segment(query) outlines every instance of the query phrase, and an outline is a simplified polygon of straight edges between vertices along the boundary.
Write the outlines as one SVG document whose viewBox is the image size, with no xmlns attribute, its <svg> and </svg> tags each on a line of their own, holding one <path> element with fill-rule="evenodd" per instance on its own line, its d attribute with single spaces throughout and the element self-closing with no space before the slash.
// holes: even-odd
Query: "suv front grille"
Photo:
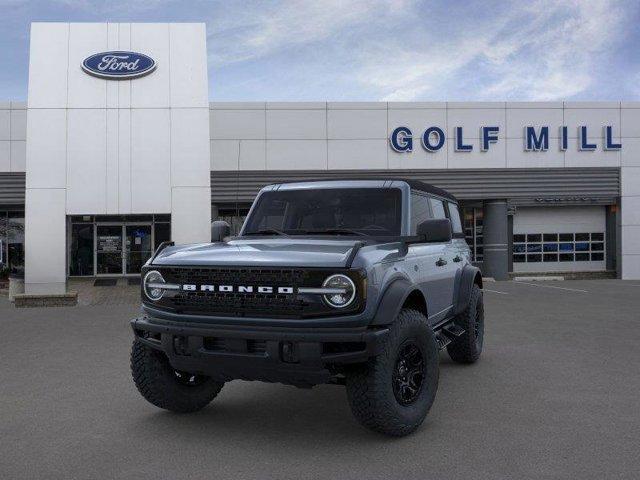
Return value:
<svg viewBox="0 0 640 480">
<path fill-rule="evenodd" d="M 232 286 L 234 291 L 230 292 L 189 291 L 181 290 L 163 299 L 162 303 L 182 313 L 234 316 L 300 318 L 309 312 L 318 309 L 311 306 L 314 302 L 297 293 L 299 287 L 308 285 L 312 282 L 318 282 L 308 270 L 296 269 L 222 268 L 185 267 L 169 267 L 160 269 L 167 283 L 203 285 L 218 285 Z M 277 293 L 277 287 L 293 287 L 293 294 L 272 293 L 257 293 L 257 286 L 270 286 Z M 254 293 L 237 293 L 237 286 L 254 286 Z M 322 273 L 320 280 L 325 277 Z"/>
</svg>

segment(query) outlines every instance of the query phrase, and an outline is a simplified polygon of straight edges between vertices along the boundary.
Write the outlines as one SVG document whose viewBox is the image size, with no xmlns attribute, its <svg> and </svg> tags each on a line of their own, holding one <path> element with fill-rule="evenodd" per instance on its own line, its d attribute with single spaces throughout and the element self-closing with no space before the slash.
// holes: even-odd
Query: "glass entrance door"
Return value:
<svg viewBox="0 0 640 480">
<path fill-rule="evenodd" d="M 123 227 L 120 225 L 96 225 L 96 275 L 123 275 Z"/>
<path fill-rule="evenodd" d="M 124 225 L 125 235 L 125 264 L 124 266 L 126 274 L 133 274 L 140 273 L 141 268 L 144 264 L 151 256 L 153 252 L 152 233 L 152 229 L 151 225 Z"/>
</svg>

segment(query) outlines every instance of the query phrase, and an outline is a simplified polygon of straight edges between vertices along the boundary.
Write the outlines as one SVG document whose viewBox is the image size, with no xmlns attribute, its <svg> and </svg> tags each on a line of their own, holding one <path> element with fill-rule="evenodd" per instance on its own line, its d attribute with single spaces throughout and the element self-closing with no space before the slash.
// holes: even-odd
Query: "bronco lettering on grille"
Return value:
<svg viewBox="0 0 640 480">
<path fill-rule="evenodd" d="M 186 291 L 216 292 L 223 293 L 252 293 L 254 292 L 254 286 L 242 285 L 238 286 L 228 285 L 208 285 L 204 284 L 200 285 L 192 284 L 181 284 L 181 290 Z M 258 293 L 267 294 L 277 293 L 280 294 L 293 294 L 294 290 L 293 287 L 287 286 L 274 287 L 270 286 L 257 286 L 255 289 Z"/>
</svg>

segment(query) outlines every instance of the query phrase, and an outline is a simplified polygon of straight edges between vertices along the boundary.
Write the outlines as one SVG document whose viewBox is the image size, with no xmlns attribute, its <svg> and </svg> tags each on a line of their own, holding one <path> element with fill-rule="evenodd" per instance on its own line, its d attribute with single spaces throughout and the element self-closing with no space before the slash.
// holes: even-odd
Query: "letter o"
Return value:
<svg viewBox="0 0 640 480">
<path fill-rule="evenodd" d="M 430 152 L 435 152 L 439 150 L 443 147 L 445 140 L 445 135 L 442 129 L 436 126 L 426 129 L 422 137 L 422 144 L 425 149 Z M 436 144 L 431 143 L 431 134 L 436 134 L 438 139 Z"/>
</svg>

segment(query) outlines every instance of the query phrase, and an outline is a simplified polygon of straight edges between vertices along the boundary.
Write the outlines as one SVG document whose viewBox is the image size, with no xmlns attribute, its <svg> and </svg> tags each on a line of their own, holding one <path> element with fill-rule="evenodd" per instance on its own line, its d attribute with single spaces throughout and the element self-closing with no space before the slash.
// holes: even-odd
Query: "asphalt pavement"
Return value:
<svg viewBox="0 0 640 480">
<path fill-rule="evenodd" d="M 424 425 L 412 436 L 395 440 L 362 429 L 351 416 L 343 386 L 324 386 L 303 390 L 288 386 L 236 381 L 228 384 L 210 406 L 195 415 L 180 415 L 164 412 L 145 402 L 133 385 L 129 370 L 129 353 L 132 337 L 127 321 L 138 311 L 135 305 L 86 306 L 44 309 L 14 309 L 0 296 L 0 478 L 13 479 L 220 479 L 503 479 L 638 479 L 640 466 L 640 281 L 595 280 L 555 282 L 488 282 L 485 286 L 486 322 L 485 349 L 480 362 L 471 366 L 456 365 L 441 353 L 440 383 L 436 401 Z"/>
</svg>

